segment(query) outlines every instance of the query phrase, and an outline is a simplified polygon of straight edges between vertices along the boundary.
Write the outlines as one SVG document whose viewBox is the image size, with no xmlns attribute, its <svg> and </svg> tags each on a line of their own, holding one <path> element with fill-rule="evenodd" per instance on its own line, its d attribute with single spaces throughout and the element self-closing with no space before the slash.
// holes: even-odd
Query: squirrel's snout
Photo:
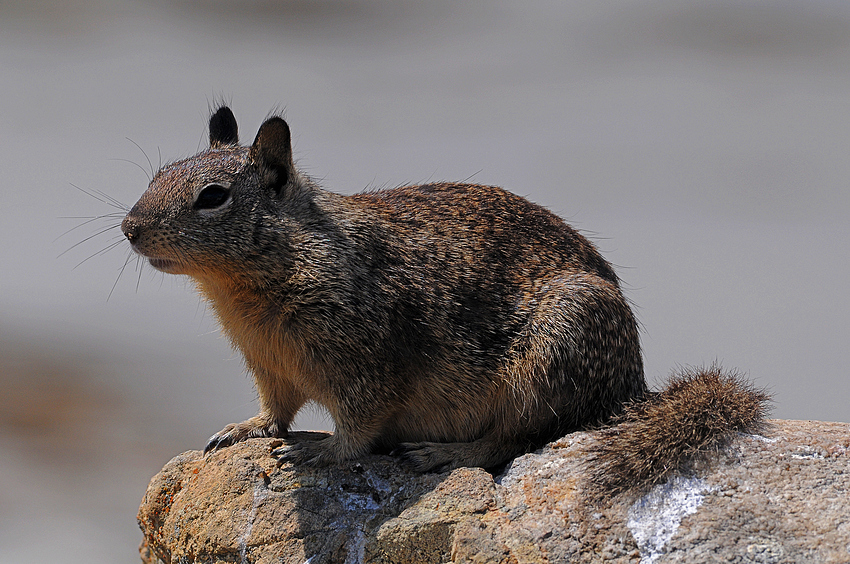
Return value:
<svg viewBox="0 0 850 564">
<path fill-rule="evenodd" d="M 136 243 L 139 238 L 139 226 L 133 221 L 129 215 L 122 220 L 121 228 L 122 232 L 131 244 Z"/>
</svg>

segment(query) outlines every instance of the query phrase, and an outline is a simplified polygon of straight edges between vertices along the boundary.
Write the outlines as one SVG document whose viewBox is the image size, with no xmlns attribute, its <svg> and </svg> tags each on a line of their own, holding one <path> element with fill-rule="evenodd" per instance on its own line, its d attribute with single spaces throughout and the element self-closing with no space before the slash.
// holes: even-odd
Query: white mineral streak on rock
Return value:
<svg viewBox="0 0 850 564">
<path fill-rule="evenodd" d="M 253 529 L 253 525 L 256 518 L 257 512 L 260 505 L 268 496 L 269 492 L 264 483 L 261 482 L 254 487 L 252 507 L 243 532 L 238 541 L 238 546 L 241 564 L 247 564 L 247 543 Z"/>
<path fill-rule="evenodd" d="M 666 483 L 655 486 L 649 493 L 638 500 L 631 506 L 628 513 L 629 517 L 627 524 L 635 539 L 641 554 L 641 564 L 652 564 L 665 552 L 665 547 L 677 530 L 683 518 L 696 512 L 703 501 L 703 494 L 711 489 L 704 480 L 697 478 L 674 477 Z"/>
</svg>

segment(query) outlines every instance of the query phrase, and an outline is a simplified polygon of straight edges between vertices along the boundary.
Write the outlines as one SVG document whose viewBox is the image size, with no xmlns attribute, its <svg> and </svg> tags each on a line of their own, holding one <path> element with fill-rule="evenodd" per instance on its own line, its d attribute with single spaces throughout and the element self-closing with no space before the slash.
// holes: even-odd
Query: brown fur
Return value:
<svg viewBox="0 0 850 564">
<path fill-rule="evenodd" d="M 628 491 L 642 491 L 665 480 L 673 472 L 679 469 L 683 461 L 696 461 L 723 448 L 736 432 L 758 433 L 764 431 L 769 395 L 763 390 L 755 389 L 735 372 L 722 372 L 716 364 L 706 369 L 686 369 L 673 376 L 664 390 L 655 394 L 646 401 L 629 405 L 624 413 L 613 421 L 617 424 L 602 431 L 588 461 L 593 491 L 598 497 Z"/>
<path fill-rule="evenodd" d="M 466 466 L 493 467 L 572 430 L 605 423 L 646 394 L 637 325 L 614 272 L 591 243 L 549 211 L 497 187 L 442 183 L 342 196 L 322 190 L 293 166 L 288 125 L 277 116 L 265 121 L 251 147 L 238 146 L 235 120 L 228 108 L 220 108 L 210 120 L 210 150 L 162 168 L 121 226 L 134 249 L 162 271 L 190 276 L 217 315 L 226 334 L 243 355 L 260 393 L 260 415 L 225 428 L 211 438 L 206 450 L 218 449 L 252 436 L 284 436 L 298 409 L 309 400 L 326 407 L 337 427 L 330 439 L 293 446 L 277 453 L 301 463 L 325 464 L 357 457 L 373 450 L 400 447 L 409 461 L 420 470 Z"/>
</svg>

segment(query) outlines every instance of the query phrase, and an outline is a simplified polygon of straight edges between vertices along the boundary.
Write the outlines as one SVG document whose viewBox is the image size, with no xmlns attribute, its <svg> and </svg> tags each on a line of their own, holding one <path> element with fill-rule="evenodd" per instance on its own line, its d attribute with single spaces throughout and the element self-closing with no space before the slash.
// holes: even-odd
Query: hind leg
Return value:
<svg viewBox="0 0 850 564">
<path fill-rule="evenodd" d="M 509 352 L 504 377 L 513 405 L 514 420 L 509 416 L 505 419 L 506 433 L 515 426 L 526 429 L 528 433 L 558 434 L 603 423 L 622 411 L 623 404 L 643 397 L 646 391 L 637 322 L 619 287 L 592 274 L 580 273 L 552 278 L 539 286 L 533 300 L 536 304 L 528 322 L 515 340 Z"/>
<path fill-rule="evenodd" d="M 405 443 L 402 447 L 405 458 L 420 471 L 467 466 L 493 467 L 558 437 L 569 431 L 602 423 L 621 411 L 624 403 L 642 397 L 646 391 L 636 321 L 618 287 L 594 275 L 583 273 L 554 278 L 540 283 L 533 295 L 523 306 L 528 320 L 511 344 L 497 380 L 499 388 L 484 408 L 491 412 L 492 421 L 483 436 L 470 442 L 440 443 L 433 442 Z"/>
</svg>

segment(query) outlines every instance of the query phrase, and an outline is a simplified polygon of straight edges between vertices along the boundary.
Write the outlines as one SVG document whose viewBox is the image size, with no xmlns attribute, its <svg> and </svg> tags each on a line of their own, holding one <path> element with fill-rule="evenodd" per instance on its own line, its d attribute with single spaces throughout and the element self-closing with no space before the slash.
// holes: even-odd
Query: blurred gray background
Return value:
<svg viewBox="0 0 850 564">
<path fill-rule="evenodd" d="M 594 1 L 492 2 L 348 0 L 249 1 L 39 0 L 0 3 L 0 386 L 0 562 L 138 562 L 135 512 L 149 479 L 172 455 L 202 447 L 210 434 L 257 411 L 251 382 L 189 283 L 131 262 L 118 229 L 121 213 L 78 190 L 99 191 L 130 206 L 146 188 L 148 166 L 193 154 L 205 145 L 208 108 L 221 98 L 232 104 L 246 142 L 270 110 L 282 110 L 292 127 L 297 161 L 328 188 L 342 192 L 435 180 L 464 180 L 501 185 L 552 209 L 591 237 L 616 266 L 641 321 L 648 379 L 657 384 L 676 366 L 722 362 L 776 393 L 775 417 L 850 421 L 848 369 L 850 201 L 850 3 L 837 0 Z M 301 428 L 329 428 L 332 422 L 314 410 L 298 418 Z"/>
</svg>

